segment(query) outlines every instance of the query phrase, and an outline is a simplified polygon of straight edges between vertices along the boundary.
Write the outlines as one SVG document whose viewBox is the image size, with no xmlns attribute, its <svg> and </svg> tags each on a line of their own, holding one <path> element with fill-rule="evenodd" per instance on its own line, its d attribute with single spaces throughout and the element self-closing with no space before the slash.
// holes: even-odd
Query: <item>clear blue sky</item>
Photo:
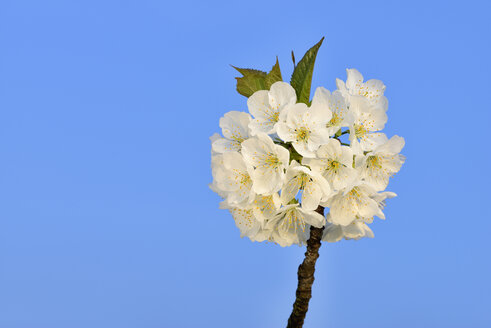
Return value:
<svg viewBox="0 0 491 328">
<path fill-rule="evenodd" d="M 229 65 L 269 69 L 278 54 L 284 77 L 291 76 L 290 50 L 300 56 L 323 36 L 327 37 L 318 55 L 313 85 L 334 88 L 336 76 L 344 79 L 346 67 L 358 68 L 366 77 L 384 80 L 390 104 L 387 134 L 405 136 L 407 163 L 387 188 L 400 196 L 388 202 L 386 221 L 373 223 L 375 239 L 322 245 L 313 295 L 305 327 L 445 327 L 491 327 L 490 194 L 489 154 L 491 26 L 488 1 L 208 1 L 42 1 L 2 0 L 0 8 L 0 328 L 109 328 L 284 327 L 290 311 L 296 285 L 296 270 L 303 256 L 304 248 L 287 248 L 240 239 L 230 214 L 218 208 L 219 199 L 207 186 L 211 180 L 209 135 L 218 131 L 218 119 L 228 110 L 246 110 L 246 99 L 235 92 L 235 72 Z"/>
</svg>

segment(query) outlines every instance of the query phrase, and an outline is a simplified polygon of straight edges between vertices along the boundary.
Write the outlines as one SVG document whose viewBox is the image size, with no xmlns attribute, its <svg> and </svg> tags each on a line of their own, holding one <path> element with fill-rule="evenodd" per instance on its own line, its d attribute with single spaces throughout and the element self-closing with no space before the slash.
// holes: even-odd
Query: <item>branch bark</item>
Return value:
<svg viewBox="0 0 491 328">
<path fill-rule="evenodd" d="M 315 265 L 319 255 L 319 249 L 321 245 L 321 240 L 323 233 L 324 227 L 320 228 L 312 227 L 310 229 L 310 237 L 307 242 L 307 249 L 304 260 L 298 269 L 298 284 L 296 292 L 296 299 L 293 305 L 293 309 L 288 321 L 287 328 L 302 328 L 306 314 L 308 310 L 309 302 L 312 295 L 312 287 L 314 280 Z M 315 211 L 324 216 L 324 207 L 319 206 Z"/>
</svg>

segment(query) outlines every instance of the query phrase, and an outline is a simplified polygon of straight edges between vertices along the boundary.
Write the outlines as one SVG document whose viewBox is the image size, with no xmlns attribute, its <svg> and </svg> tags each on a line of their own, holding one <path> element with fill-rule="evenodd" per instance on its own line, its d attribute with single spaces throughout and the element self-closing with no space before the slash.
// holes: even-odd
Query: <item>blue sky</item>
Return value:
<svg viewBox="0 0 491 328">
<path fill-rule="evenodd" d="M 235 72 L 229 65 L 269 69 L 278 54 L 284 78 L 291 75 L 290 50 L 300 56 L 323 36 L 327 37 L 318 55 L 312 87 L 335 88 L 335 77 L 345 78 L 345 68 L 356 67 L 367 77 L 385 81 L 389 103 L 387 134 L 405 136 L 407 163 L 387 188 L 400 196 L 388 201 L 387 220 L 374 222 L 375 239 L 322 245 L 313 296 L 305 327 L 491 327 L 491 284 L 489 190 L 489 123 L 491 119 L 489 102 L 491 42 L 490 5 L 485 1 L 215 1 L 4 1 L 0 2 L 0 320 L 0 328 L 90 328 L 285 327 L 294 297 L 297 267 L 303 256 L 304 248 L 260 244 L 241 239 L 229 213 L 218 209 L 219 198 L 207 188 L 211 180 L 209 136 L 218 130 L 218 119 L 229 110 L 246 110 L 246 99 L 235 92 Z"/>
</svg>

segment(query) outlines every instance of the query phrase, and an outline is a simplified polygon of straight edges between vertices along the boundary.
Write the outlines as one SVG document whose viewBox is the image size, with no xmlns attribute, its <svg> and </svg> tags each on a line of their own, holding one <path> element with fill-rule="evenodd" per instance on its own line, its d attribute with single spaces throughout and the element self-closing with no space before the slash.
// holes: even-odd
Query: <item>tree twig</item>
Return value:
<svg viewBox="0 0 491 328">
<path fill-rule="evenodd" d="M 320 228 L 312 227 L 310 229 L 310 237 L 307 242 L 307 249 L 304 260 L 298 269 L 298 284 L 296 292 L 296 299 L 293 305 L 293 309 L 288 321 L 287 328 L 302 328 L 306 314 L 308 310 L 309 302 L 312 295 L 312 287 L 314 280 L 315 265 L 318 257 L 319 257 L 319 249 L 321 245 L 321 240 L 323 233 L 324 227 Z M 319 206 L 315 211 L 324 216 L 324 207 Z"/>
</svg>

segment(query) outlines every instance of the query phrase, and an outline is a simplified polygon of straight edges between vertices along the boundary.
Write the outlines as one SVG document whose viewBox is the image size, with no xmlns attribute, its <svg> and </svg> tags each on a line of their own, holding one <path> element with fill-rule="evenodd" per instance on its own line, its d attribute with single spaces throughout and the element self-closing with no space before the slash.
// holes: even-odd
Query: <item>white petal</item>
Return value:
<svg viewBox="0 0 491 328">
<path fill-rule="evenodd" d="M 330 105 L 330 99 L 331 95 L 329 91 L 322 87 L 318 87 L 314 95 L 310 109 L 312 116 L 313 121 L 319 124 L 325 125 L 329 122 L 332 116 Z"/>
<path fill-rule="evenodd" d="M 223 163 L 225 168 L 230 170 L 233 169 L 238 170 L 242 172 L 247 172 L 246 167 L 243 156 L 240 153 L 236 152 L 227 152 L 229 153 L 224 153 L 223 158 Z"/>
<path fill-rule="evenodd" d="M 346 84 L 347 88 L 351 90 L 355 90 L 359 89 L 363 82 L 363 77 L 361 73 L 358 70 L 354 69 L 347 69 L 347 77 Z"/>
<path fill-rule="evenodd" d="M 371 79 L 365 82 L 366 94 L 363 95 L 373 102 L 377 103 L 379 100 L 383 95 L 386 88 L 386 87 L 382 81 L 374 79 Z"/>
<path fill-rule="evenodd" d="M 336 78 L 336 85 L 339 90 L 342 94 L 346 93 L 347 91 L 346 85 L 344 81 L 338 78 Z"/>
<path fill-rule="evenodd" d="M 327 107 L 321 107 L 315 106 L 317 107 L 311 107 L 310 114 L 311 112 L 311 117 L 308 122 L 314 125 L 321 126 L 327 129 L 327 125 L 330 121 L 332 117 L 332 113 L 330 109 Z"/>
<path fill-rule="evenodd" d="M 269 93 L 269 103 L 272 108 L 279 109 L 288 105 L 296 103 L 296 93 L 292 86 L 285 82 L 279 82 L 275 82 L 271 87 Z"/>
<path fill-rule="evenodd" d="M 328 141 L 325 145 L 321 146 L 317 152 L 317 154 L 320 158 L 333 159 L 337 159 L 341 157 L 342 153 L 341 145 L 339 141 L 336 139 L 331 138 Z"/>
<path fill-rule="evenodd" d="M 221 135 L 217 133 L 214 133 L 213 135 L 209 137 L 209 138 L 211 142 L 212 143 L 217 140 L 223 137 L 219 136 Z"/>
<path fill-rule="evenodd" d="M 340 162 L 348 167 L 352 167 L 353 163 L 353 151 L 350 147 L 346 146 L 342 146 L 340 147 L 341 153 L 340 151 L 341 155 L 339 158 L 339 160 Z"/>
<path fill-rule="evenodd" d="M 242 144 L 242 148 L 241 152 L 247 164 L 253 166 L 257 166 L 260 162 L 260 157 L 266 155 L 270 151 L 266 144 L 257 136 L 246 140 Z"/>
<path fill-rule="evenodd" d="M 303 117 L 304 119 L 304 114 L 308 112 L 308 108 L 306 104 L 302 103 L 299 103 L 292 105 L 289 107 L 286 119 L 286 123 L 291 127 L 298 127 L 302 125 Z"/>
<path fill-rule="evenodd" d="M 323 160 L 316 158 L 309 158 L 303 157 L 302 160 L 302 164 L 310 167 L 311 171 L 316 173 L 321 174 L 324 170 L 324 164 Z"/>
<path fill-rule="evenodd" d="M 290 154 L 290 152 L 285 148 L 279 145 L 274 145 L 274 149 L 277 155 L 279 160 L 282 164 L 283 169 L 284 168 L 287 168 L 289 164 Z"/>
<path fill-rule="evenodd" d="M 396 135 L 392 137 L 385 143 L 376 148 L 376 152 L 392 154 L 396 154 L 400 153 L 405 144 L 405 142 L 404 138 Z"/>
<path fill-rule="evenodd" d="M 315 91 L 314 96 L 312 100 L 311 107 L 318 106 L 323 106 L 328 107 L 329 105 L 329 99 L 331 95 L 330 91 L 323 87 L 318 87 Z"/>
<path fill-rule="evenodd" d="M 237 226 L 241 232 L 241 237 L 247 236 L 250 237 L 254 237 L 259 230 L 261 225 L 255 218 L 252 209 L 245 210 L 238 208 L 234 208 L 230 210 Z"/>
<path fill-rule="evenodd" d="M 295 135 L 293 132 L 293 128 L 292 130 L 287 124 L 282 122 L 278 122 L 275 127 L 276 127 L 276 132 L 281 139 L 286 142 L 290 142 L 296 140 Z"/>
<path fill-rule="evenodd" d="M 369 198 L 365 198 L 366 202 L 361 206 L 358 207 L 358 211 L 359 215 L 363 218 L 371 218 L 379 212 L 379 208 L 377 203 L 373 200 Z"/>
<path fill-rule="evenodd" d="M 315 152 L 319 147 L 320 146 L 327 143 L 330 139 L 330 135 L 328 129 L 323 125 L 321 126 L 313 127 L 309 136 L 308 141 L 308 146 L 309 150 Z"/>
<path fill-rule="evenodd" d="M 359 178 L 359 174 L 357 170 L 351 167 L 346 167 L 342 166 L 339 170 L 337 174 L 335 175 L 331 181 L 332 185 L 335 190 L 340 190 L 352 184 Z"/>
<path fill-rule="evenodd" d="M 223 138 L 219 138 L 221 139 L 215 140 L 212 144 L 212 150 L 218 153 L 233 152 L 240 151 L 241 147 L 240 143 L 236 142 L 235 140 L 231 140 Z"/>
<path fill-rule="evenodd" d="M 289 201 L 290 201 L 294 198 L 295 198 L 299 191 L 301 186 L 301 181 L 295 177 L 291 178 L 293 179 L 288 180 L 281 190 L 281 200 L 284 205 L 287 205 Z"/>
<path fill-rule="evenodd" d="M 322 190 L 320 185 L 311 182 L 306 184 L 305 189 L 302 194 L 302 207 L 306 210 L 314 211 L 319 205 L 321 199 L 324 194 L 323 190 Z"/>
<path fill-rule="evenodd" d="M 262 133 L 271 134 L 275 132 L 275 126 L 276 122 L 269 119 L 269 118 L 265 119 L 260 117 L 261 118 L 256 118 L 252 120 L 249 124 L 249 128 L 251 133 L 251 135 L 256 135 L 260 133 Z"/>
<path fill-rule="evenodd" d="M 277 109 L 272 109 L 269 104 L 269 100 L 268 91 L 264 90 L 261 90 L 256 92 L 248 98 L 247 104 L 248 104 L 249 111 L 255 118 L 249 123 L 249 127 L 252 135 L 255 135 L 259 133 L 274 133 L 274 126 L 277 122 L 274 118 L 276 112 L 277 114 Z"/>
<path fill-rule="evenodd" d="M 250 113 L 252 114 L 254 118 L 266 118 L 270 115 L 266 115 L 270 110 L 268 91 L 264 90 L 261 90 L 256 92 L 248 98 L 247 103 L 248 108 Z"/>
<path fill-rule="evenodd" d="M 238 140 L 243 141 L 249 137 L 249 131 L 248 126 L 251 120 L 252 120 L 251 116 L 247 113 L 236 111 L 227 112 L 220 120 L 219 125 L 222 130 L 223 137 L 233 140 Z"/>
<path fill-rule="evenodd" d="M 341 226 L 339 225 L 333 224 L 329 224 L 325 229 L 323 235 L 322 241 L 331 242 L 336 242 L 342 239 L 343 237 L 343 231 Z"/>
<path fill-rule="evenodd" d="M 370 151 L 383 144 L 388 140 L 385 134 L 380 132 L 375 132 L 377 133 L 371 133 L 367 134 L 362 138 L 360 140 L 360 145 L 362 150 L 365 151 Z"/>
<path fill-rule="evenodd" d="M 310 158 L 314 158 L 315 156 L 315 152 L 310 150 L 305 142 L 293 142 L 292 144 L 294 148 L 298 153 L 304 157 Z"/>
<path fill-rule="evenodd" d="M 339 208 L 337 207 L 331 207 L 331 219 L 333 223 L 345 226 L 350 224 L 355 218 L 355 216 L 347 211 Z"/>
<path fill-rule="evenodd" d="M 325 217 L 315 211 L 308 211 L 298 207 L 298 211 L 303 215 L 304 219 L 305 222 L 315 227 L 320 228 L 324 226 L 325 224 Z"/>
<path fill-rule="evenodd" d="M 322 191 L 323 195 L 321 199 L 322 202 L 326 201 L 333 193 L 333 190 L 332 190 L 330 185 L 326 179 L 321 175 L 320 174 L 318 175 L 316 174 L 313 178 L 316 183 L 318 184 Z"/>
<path fill-rule="evenodd" d="M 278 191 L 281 189 L 283 182 L 283 178 L 284 174 L 275 171 L 262 168 L 258 168 L 252 173 L 253 185 L 253 189 L 255 193 L 267 195 Z"/>
</svg>

